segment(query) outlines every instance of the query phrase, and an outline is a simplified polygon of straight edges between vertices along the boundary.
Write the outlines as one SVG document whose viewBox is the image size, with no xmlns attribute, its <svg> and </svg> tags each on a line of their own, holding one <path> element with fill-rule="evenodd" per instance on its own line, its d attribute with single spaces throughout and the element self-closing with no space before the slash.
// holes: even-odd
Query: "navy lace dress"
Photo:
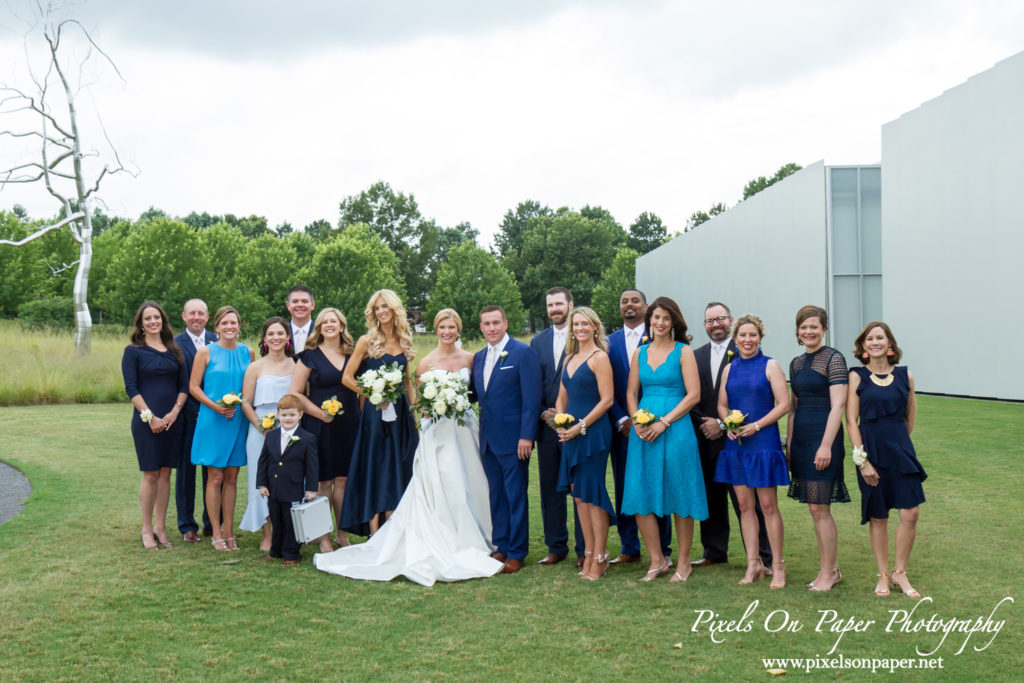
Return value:
<svg viewBox="0 0 1024 683">
<path fill-rule="evenodd" d="M 860 410 L 859 428 L 868 459 L 878 472 L 879 483 L 873 487 L 865 483 L 858 468 L 857 475 L 862 497 L 862 524 L 866 524 L 870 518 L 887 519 L 889 509 L 908 509 L 916 507 L 925 501 L 922 483 L 928 476 L 917 458 L 906 424 L 906 412 L 910 389 L 907 367 L 897 366 L 892 371 L 893 381 L 887 386 L 880 386 L 871 380 L 871 371 L 863 367 L 853 368 L 861 380 L 857 390 Z"/>
<path fill-rule="evenodd" d="M 403 395 L 393 404 L 398 417 L 394 421 L 384 422 L 380 409 L 366 401 L 361 412 L 338 527 L 361 536 L 369 536 L 369 521 L 378 513 L 395 510 L 411 478 L 413 459 L 419 438 L 407 396 Z M 405 354 L 393 355 L 385 353 L 381 358 L 367 358 L 357 372 L 357 376 L 368 370 L 377 369 L 397 361 L 403 372 L 408 364 Z"/>
<path fill-rule="evenodd" d="M 830 347 L 823 346 L 812 353 L 806 353 L 793 359 L 790 366 L 790 381 L 796 404 L 792 426 L 793 431 L 790 448 L 791 469 L 793 479 L 788 492 L 789 497 L 804 503 L 827 505 L 834 502 L 851 502 L 843 476 L 845 448 L 843 430 L 841 425 L 831 447 L 831 460 L 828 467 L 820 471 L 815 468 L 814 459 L 822 441 L 831 407 L 830 387 L 848 384 L 848 372 L 845 360 L 840 352 Z"/>
</svg>

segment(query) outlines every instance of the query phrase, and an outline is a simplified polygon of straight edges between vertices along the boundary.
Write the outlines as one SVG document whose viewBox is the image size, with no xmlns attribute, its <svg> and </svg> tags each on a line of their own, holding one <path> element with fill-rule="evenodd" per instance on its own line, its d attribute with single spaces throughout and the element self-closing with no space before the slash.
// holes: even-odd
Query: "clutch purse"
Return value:
<svg viewBox="0 0 1024 683">
<path fill-rule="evenodd" d="M 324 496 L 319 496 L 310 501 L 293 503 L 290 511 L 296 538 L 299 543 L 307 543 L 332 531 L 333 527 L 328 499 Z"/>
</svg>

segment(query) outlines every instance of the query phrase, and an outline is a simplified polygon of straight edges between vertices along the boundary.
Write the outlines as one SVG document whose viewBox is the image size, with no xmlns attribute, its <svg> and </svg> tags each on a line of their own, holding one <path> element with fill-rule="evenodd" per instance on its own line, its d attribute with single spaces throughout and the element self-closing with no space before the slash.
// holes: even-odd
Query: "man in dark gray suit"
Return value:
<svg viewBox="0 0 1024 683">
<path fill-rule="evenodd" d="M 178 528 L 186 542 L 200 542 L 199 528 L 194 516 L 196 477 L 196 466 L 191 463 L 191 447 L 200 405 L 196 399 L 189 396 L 181 414 L 184 430 L 175 483 L 175 496 Z M 186 302 L 183 308 L 182 317 L 187 329 L 175 337 L 176 342 L 182 350 L 190 376 L 195 356 L 198 349 L 218 339 L 217 335 L 205 329 L 209 316 L 207 305 L 201 299 L 193 299 Z M 203 523 L 203 536 L 212 536 L 211 525 L 204 502 Z M 208 470 L 204 465 L 202 472 L 203 492 L 206 488 Z"/>
</svg>

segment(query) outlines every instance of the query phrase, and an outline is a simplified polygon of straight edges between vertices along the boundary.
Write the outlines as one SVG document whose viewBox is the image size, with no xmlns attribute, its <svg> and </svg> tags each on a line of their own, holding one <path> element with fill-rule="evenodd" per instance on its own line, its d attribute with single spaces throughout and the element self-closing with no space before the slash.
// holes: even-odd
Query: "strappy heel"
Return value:
<svg viewBox="0 0 1024 683">
<path fill-rule="evenodd" d="M 649 582 L 668 572 L 671 567 L 671 563 L 666 559 L 665 563 L 661 566 L 647 571 L 645 575 L 638 580 L 642 582 Z"/>
<path fill-rule="evenodd" d="M 890 595 L 891 578 L 889 573 L 887 572 L 883 574 L 876 574 L 876 577 L 883 579 L 884 577 L 884 581 L 886 588 L 882 589 L 876 588 L 874 592 L 876 596 L 880 597 L 884 597 Z"/>
<path fill-rule="evenodd" d="M 814 582 L 808 583 L 808 587 L 811 592 L 827 592 L 832 590 L 842 579 L 842 575 L 838 566 L 837 566 L 830 570 L 823 570 L 833 575 L 833 583 L 826 589 L 816 586 Z"/>
<path fill-rule="evenodd" d="M 669 580 L 670 583 L 677 583 L 686 582 L 692 574 L 692 566 L 689 574 L 685 577 L 680 574 L 678 570 L 674 572 L 672 576 Z"/>
<path fill-rule="evenodd" d="M 906 570 L 898 570 L 894 568 L 890 579 L 891 583 L 895 585 L 901 589 L 905 595 L 915 599 L 921 598 L 921 594 L 910 585 L 908 579 L 906 579 Z M 895 576 L 902 576 L 907 582 L 906 586 L 903 585 L 896 580 Z"/>
<path fill-rule="evenodd" d="M 738 582 L 739 585 L 744 585 L 751 584 L 755 582 L 763 580 L 765 576 L 765 568 L 763 563 L 760 558 L 748 559 L 748 568 L 751 563 L 757 562 L 758 567 L 751 579 L 749 580 L 745 577 Z"/>
<path fill-rule="evenodd" d="M 238 551 L 239 549 L 235 540 L 235 537 L 231 537 L 224 539 L 226 545 L 226 549 L 233 551 Z"/>
<path fill-rule="evenodd" d="M 584 557 L 584 568 L 586 567 L 586 559 L 593 555 L 592 551 L 585 550 Z M 577 573 L 578 576 L 583 577 L 584 575 L 584 569 L 579 570 Z"/>
<path fill-rule="evenodd" d="M 211 544 L 215 550 L 220 551 L 227 551 L 228 549 L 227 543 L 226 539 L 212 539 Z M 219 547 L 219 544 L 223 544 L 223 547 Z"/>
<path fill-rule="evenodd" d="M 599 574 L 595 577 L 584 573 L 581 578 L 588 581 L 595 581 L 602 577 L 608 569 L 610 564 L 609 559 L 609 555 L 607 552 L 595 555 L 594 558 L 599 565 L 603 565 Z"/>
<path fill-rule="evenodd" d="M 785 560 L 780 560 L 772 563 L 773 578 L 769 588 L 772 590 L 778 590 L 786 587 L 785 566 Z M 776 583 L 776 580 L 779 576 L 781 570 L 781 583 Z"/>
</svg>

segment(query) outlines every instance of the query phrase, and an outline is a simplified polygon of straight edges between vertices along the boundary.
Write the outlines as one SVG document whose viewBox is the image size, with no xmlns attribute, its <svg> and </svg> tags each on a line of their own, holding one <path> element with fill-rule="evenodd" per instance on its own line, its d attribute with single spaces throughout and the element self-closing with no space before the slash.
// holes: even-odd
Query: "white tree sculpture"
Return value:
<svg viewBox="0 0 1024 683">
<path fill-rule="evenodd" d="M 104 130 L 105 151 L 84 148 L 75 101 L 83 86 L 83 70 L 90 59 L 100 59 L 122 78 L 114 62 L 94 42 L 86 29 L 76 20 L 50 21 L 52 7 L 36 4 L 37 20 L 26 35 L 26 53 L 31 91 L 0 81 L 0 115 L 14 122 L 15 127 L 0 131 L 0 141 L 31 143 L 20 148 L 16 154 L 20 158 L 14 165 L 0 170 L 0 191 L 7 185 L 41 183 L 61 207 L 61 219 L 41 227 L 20 240 L 0 239 L 0 245 L 22 246 L 51 232 L 67 228 L 80 247 L 78 260 L 55 271 L 76 267 L 73 296 L 76 324 L 75 347 L 80 354 L 90 351 L 92 322 L 88 304 L 88 285 L 92 256 L 92 224 L 90 206 L 104 176 L 127 171 Z M 44 42 L 44 69 L 33 70 L 29 47 L 40 33 Z M 69 55 L 73 52 L 72 31 L 84 53 L 74 60 Z M 68 66 L 73 61 L 78 74 L 70 73 Z M 1 146 L 0 157 L 10 158 Z"/>
</svg>

